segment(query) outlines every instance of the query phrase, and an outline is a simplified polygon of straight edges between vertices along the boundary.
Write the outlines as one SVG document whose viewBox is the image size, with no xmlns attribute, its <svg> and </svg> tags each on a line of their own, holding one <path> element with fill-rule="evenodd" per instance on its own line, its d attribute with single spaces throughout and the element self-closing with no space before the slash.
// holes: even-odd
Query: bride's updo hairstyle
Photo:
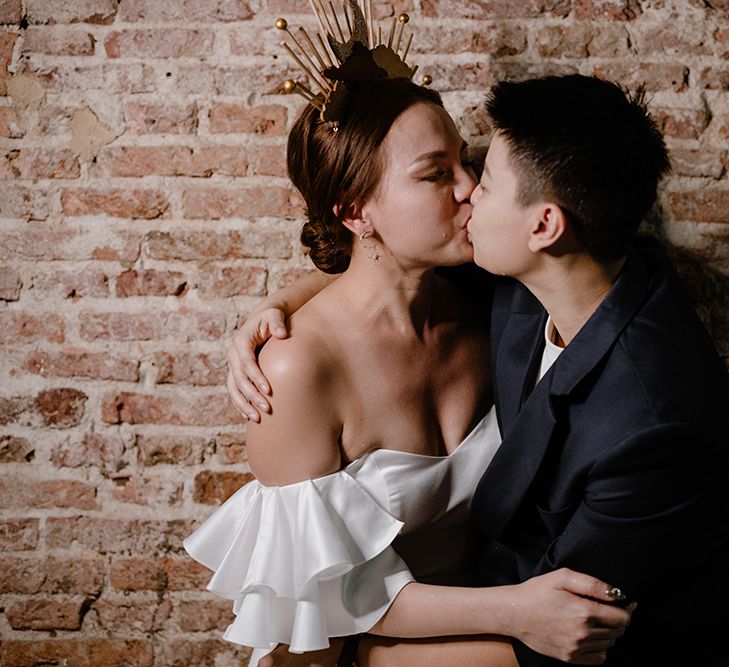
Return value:
<svg viewBox="0 0 729 667">
<path fill-rule="evenodd" d="M 362 205 L 372 196 L 379 184 L 383 170 L 383 160 L 379 149 L 390 128 L 399 115 L 416 103 L 423 102 L 444 106 L 438 92 L 420 86 L 403 77 L 356 84 L 347 96 L 347 109 L 337 132 L 321 121 L 319 111 L 308 104 L 297 119 L 288 138 L 287 159 L 289 177 L 305 200 L 307 220 L 301 234 L 301 242 L 307 248 L 315 267 L 329 274 L 342 273 L 349 266 L 354 236 L 341 222 L 355 201 Z M 338 204 L 339 215 L 333 211 Z"/>
</svg>

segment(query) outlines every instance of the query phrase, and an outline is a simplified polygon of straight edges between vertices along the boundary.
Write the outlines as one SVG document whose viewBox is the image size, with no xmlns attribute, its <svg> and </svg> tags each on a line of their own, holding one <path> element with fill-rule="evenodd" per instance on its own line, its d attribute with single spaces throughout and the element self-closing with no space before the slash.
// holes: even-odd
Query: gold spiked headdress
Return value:
<svg viewBox="0 0 729 667">
<path fill-rule="evenodd" d="M 291 44 L 285 41 L 281 44 L 309 80 L 309 85 L 291 80 L 284 82 L 284 91 L 298 93 L 320 111 L 321 120 L 328 123 L 336 130 L 345 111 L 348 84 L 387 78 L 412 78 L 418 68 L 405 64 L 413 36 L 411 32 L 403 44 L 404 29 L 410 18 L 405 13 L 392 20 L 386 45 L 383 41 L 382 25 L 376 27 L 372 12 L 372 0 L 342 0 L 344 20 L 341 24 L 331 0 L 309 0 L 320 27 L 313 40 L 303 27 L 298 28 L 299 39 L 291 32 L 285 19 L 279 17 L 275 27 L 285 32 Z M 425 75 L 422 84 L 429 85 L 432 79 Z M 325 10 L 324 2 L 328 2 L 330 13 Z M 346 24 L 346 32 L 341 27 Z"/>
</svg>

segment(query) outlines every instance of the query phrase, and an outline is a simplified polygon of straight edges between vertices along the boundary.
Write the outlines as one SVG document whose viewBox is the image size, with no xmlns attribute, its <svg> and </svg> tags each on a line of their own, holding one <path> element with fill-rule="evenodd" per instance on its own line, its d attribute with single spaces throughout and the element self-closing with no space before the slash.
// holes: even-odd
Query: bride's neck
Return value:
<svg viewBox="0 0 729 667">
<path fill-rule="evenodd" d="M 413 332 L 420 336 L 430 320 L 433 304 L 436 283 L 434 269 L 416 268 L 399 266 L 391 257 L 378 256 L 376 262 L 374 256 L 359 252 L 355 252 L 349 267 L 339 280 L 335 281 L 337 291 L 365 320 L 367 324 L 380 327 L 387 326 L 403 333 Z"/>
</svg>

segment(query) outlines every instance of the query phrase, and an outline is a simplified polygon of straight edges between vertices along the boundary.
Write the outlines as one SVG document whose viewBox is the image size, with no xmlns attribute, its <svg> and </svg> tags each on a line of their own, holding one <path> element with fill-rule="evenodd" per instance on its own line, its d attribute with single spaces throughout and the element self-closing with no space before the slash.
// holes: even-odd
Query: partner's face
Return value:
<svg viewBox="0 0 729 667">
<path fill-rule="evenodd" d="M 511 162 L 508 142 L 497 132 L 492 140 L 487 154 L 481 179 L 471 197 L 473 209 L 468 228 L 474 250 L 474 262 L 492 273 L 517 277 L 523 273 L 532 257 L 528 247 L 530 218 L 533 214 L 529 207 L 523 207 L 517 201 L 519 180 Z"/>
<path fill-rule="evenodd" d="M 363 217 L 372 223 L 383 244 L 385 253 L 390 253 L 402 266 L 425 267 L 461 264 L 472 260 L 472 250 L 465 227 L 471 213 L 469 198 L 475 184 L 475 177 L 466 163 L 466 145 L 447 112 L 438 106 L 427 103 L 418 103 L 405 111 L 394 122 L 381 147 L 384 164 L 382 179 L 375 194 L 362 208 Z"/>
</svg>

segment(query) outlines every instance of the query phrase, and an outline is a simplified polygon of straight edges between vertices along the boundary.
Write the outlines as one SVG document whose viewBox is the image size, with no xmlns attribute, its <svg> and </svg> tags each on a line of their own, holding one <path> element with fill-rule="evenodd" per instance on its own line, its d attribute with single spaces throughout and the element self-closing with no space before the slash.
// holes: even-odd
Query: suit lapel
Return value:
<svg viewBox="0 0 729 667">
<path fill-rule="evenodd" d="M 543 347 L 543 338 L 542 333 L 546 319 L 546 312 L 532 294 L 521 285 L 515 286 L 511 305 L 511 312 L 494 348 L 493 362 L 499 424 L 503 436 L 509 432 L 521 407 L 524 398 L 531 388 L 526 386 L 532 375 L 531 370 Z"/>
<path fill-rule="evenodd" d="M 536 299 L 523 287 L 515 292 L 511 314 L 500 337 L 494 364 L 494 381 L 499 387 L 500 414 L 503 442 L 476 489 L 472 506 L 472 518 L 484 533 L 497 538 L 518 508 L 535 477 L 543 460 L 557 423 L 553 397 L 569 395 L 610 350 L 620 334 L 644 301 L 649 288 L 648 273 L 642 261 L 633 253 L 628 260 L 610 293 L 521 406 L 521 400 L 526 395 L 525 383 L 531 380 L 529 371 L 542 347 L 546 315 Z"/>
</svg>

